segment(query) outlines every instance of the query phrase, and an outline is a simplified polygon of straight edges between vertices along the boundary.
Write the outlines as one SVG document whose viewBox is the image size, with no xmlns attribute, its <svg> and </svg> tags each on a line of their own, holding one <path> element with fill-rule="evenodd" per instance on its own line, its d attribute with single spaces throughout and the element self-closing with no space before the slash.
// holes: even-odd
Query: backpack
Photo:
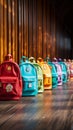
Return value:
<svg viewBox="0 0 73 130">
<path fill-rule="evenodd" d="M 5 60 L 1 65 L 0 63 L 0 100 L 19 100 L 22 95 L 22 79 L 20 74 L 20 70 L 18 64 L 12 61 L 12 59 L 11 57 L 10 59 L 8 54 L 6 57 L 9 57 L 6 59 Z"/>
</svg>

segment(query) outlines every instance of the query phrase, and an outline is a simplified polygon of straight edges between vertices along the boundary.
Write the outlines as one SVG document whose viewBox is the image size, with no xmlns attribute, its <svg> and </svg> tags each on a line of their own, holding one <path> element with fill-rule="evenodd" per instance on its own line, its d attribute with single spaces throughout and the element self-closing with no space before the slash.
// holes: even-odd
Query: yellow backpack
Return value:
<svg viewBox="0 0 73 130">
<path fill-rule="evenodd" d="M 45 63 L 41 57 L 40 56 L 37 60 L 37 62 L 41 67 L 42 68 L 44 81 L 43 80 L 44 84 L 44 89 L 52 89 L 52 78 L 51 69 L 49 65 L 48 65 L 46 61 Z"/>
</svg>

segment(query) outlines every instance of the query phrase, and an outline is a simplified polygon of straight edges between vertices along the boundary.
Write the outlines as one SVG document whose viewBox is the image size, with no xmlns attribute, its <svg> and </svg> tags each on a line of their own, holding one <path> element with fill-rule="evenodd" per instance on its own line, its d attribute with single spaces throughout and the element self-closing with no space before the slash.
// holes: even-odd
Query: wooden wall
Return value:
<svg viewBox="0 0 73 130">
<path fill-rule="evenodd" d="M 0 64 L 3 60 L 5 55 L 7 55 L 7 53 L 11 53 L 12 54 L 15 61 L 19 63 L 19 61 L 22 55 L 25 55 L 29 57 L 32 56 L 36 57 L 34 58 L 40 57 L 38 56 L 45 58 L 48 54 L 51 58 L 55 56 L 58 57 L 66 58 L 70 57 L 71 43 L 70 37 L 68 37 L 61 28 L 58 20 L 57 19 L 55 8 L 55 5 L 48 0 L 0 0 Z"/>
</svg>

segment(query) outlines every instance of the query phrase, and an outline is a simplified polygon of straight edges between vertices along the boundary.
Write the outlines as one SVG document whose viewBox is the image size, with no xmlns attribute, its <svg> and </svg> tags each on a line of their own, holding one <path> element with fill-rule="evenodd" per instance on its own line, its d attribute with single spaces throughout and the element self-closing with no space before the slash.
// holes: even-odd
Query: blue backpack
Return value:
<svg viewBox="0 0 73 130">
<path fill-rule="evenodd" d="M 37 71 L 35 67 L 29 62 L 25 56 L 22 56 L 21 61 L 20 59 L 20 64 L 19 65 L 22 78 L 23 83 L 23 87 L 22 96 L 33 96 L 37 95 L 38 91 L 37 78 Z"/>
</svg>

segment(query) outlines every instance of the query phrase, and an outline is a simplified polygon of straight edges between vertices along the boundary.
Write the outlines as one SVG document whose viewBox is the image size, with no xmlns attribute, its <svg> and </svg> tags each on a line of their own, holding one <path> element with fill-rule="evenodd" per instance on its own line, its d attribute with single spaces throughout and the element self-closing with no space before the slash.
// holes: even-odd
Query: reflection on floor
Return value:
<svg viewBox="0 0 73 130">
<path fill-rule="evenodd" d="M 47 89 L 43 94 L 39 94 L 35 97 L 22 97 L 20 101 L 0 101 L 0 130 L 35 130 L 73 130 L 73 82 L 68 82 L 68 83 L 58 87 L 56 89 L 47 91 Z"/>
</svg>

